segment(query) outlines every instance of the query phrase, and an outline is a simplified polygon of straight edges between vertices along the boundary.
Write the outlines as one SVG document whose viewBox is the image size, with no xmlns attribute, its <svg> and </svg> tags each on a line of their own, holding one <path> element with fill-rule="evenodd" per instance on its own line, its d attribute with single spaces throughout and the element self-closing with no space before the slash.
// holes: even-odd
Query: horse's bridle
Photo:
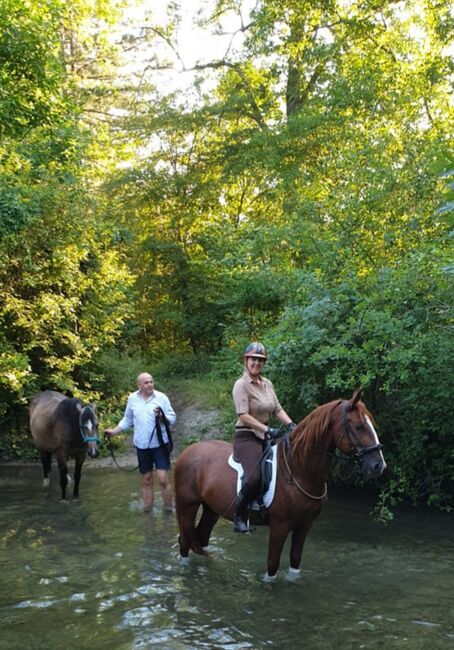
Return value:
<svg viewBox="0 0 454 650">
<path fill-rule="evenodd" d="M 335 455 L 344 460 L 353 460 L 361 465 L 366 455 L 375 451 L 379 451 L 384 447 L 379 443 L 365 447 L 362 446 L 357 434 L 351 427 L 348 418 L 348 412 L 350 409 L 350 404 L 348 400 L 344 400 L 342 403 L 343 413 L 343 424 L 344 428 L 343 432 L 336 443 L 336 450 Z M 350 445 L 350 450 L 346 455 L 339 451 L 339 445 L 344 437 L 346 437 Z"/>
<path fill-rule="evenodd" d="M 365 456 L 370 453 L 381 450 L 383 446 L 379 443 L 372 445 L 366 447 L 362 446 L 357 434 L 352 428 L 348 419 L 348 412 L 350 409 L 350 404 L 348 400 L 342 400 L 343 414 L 343 431 L 336 443 L 336 449 L 334 455 L 330 452 L 319 452 L 335 456 L 343 460 L 353 460 L 360 465 L 362 464 Z M 320 495 L 313 495 L 307 492 L 296 480 L 293 474 L 293 468 L 289 464 L 286 451 L 291 448 L 287 435 L 283 440 L 283 453 L 284 461 L 289 475 L 288 484 L 294 483 L 299 490 L 307 496 L 315 500 L 321 500 L 327 497 L 327 486 L 326 481 L 323 493 Z M 338 447 L 344 437 L 346 437 L 349 443 L 351 448 L 347 454 L 343 454 Z M 292 457 L 291 455 L 291 465 L 293 466 Z"/>
<path fill-rule="evenodd" d="M 79 427 L 81 436 L 84 443 L 95 442 L 99 443 L 100 441 L 98 434 L 92 435 L 86 435 L 84 431 L 84 425 L 82 420 L 84 414 L 89 413 L 93 416 L 93 412 L 90 406 L 84 406 L 80 413 L 79 420 Z"/>
</svg>

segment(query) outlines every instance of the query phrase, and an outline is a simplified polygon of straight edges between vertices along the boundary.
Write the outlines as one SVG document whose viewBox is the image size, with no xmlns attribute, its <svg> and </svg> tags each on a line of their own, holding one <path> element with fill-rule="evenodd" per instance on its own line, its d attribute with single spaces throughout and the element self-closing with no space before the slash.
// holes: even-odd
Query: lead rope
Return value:
<svg viewBox="0 0 454 650">
<path fill-rule="evenodd" d="M 109 439 L 108 444 L 110 453 L 115 464 L 119 469 L 126 472 L 130 472 L 134 471 L 138 469 L 139 465 L 136 466 L 132 468 L 126 468 L 121 466 L 118 462 L 116 458 L 114 453 L 113 446 L 110 440 Z"/>
<path fill-rule="evenodd" d="M 319 496 L 313 495 L 305 490 L 298 482 L 291 471 L 289 466 L 284 443 L 283 450 L 283 455 L 286 468 L 289 474 L 289 479 L 288 483 L 290 484 L 294 483 L 297 488 L 306 496 L 312 499 L 317 500 L 322 500 L 326 498 L 327 494 L 327 483 L 325 482 L 324 490 L 323 494 Z"/>
<path fill-rule="evenodd" d="M 115 456 L 112 443 L 110 437 L 107 438 L 107 443 L 113 460 L 117 467 L 123 471 L 130 472 L 137 470 L 139 468 L 139 464 L 133 468 L 126 468 L 121 466 L 116 459 Z M 149 443 L 149 445 L 156 429 L 156 424 L 150 436 Z"/>
</svg>

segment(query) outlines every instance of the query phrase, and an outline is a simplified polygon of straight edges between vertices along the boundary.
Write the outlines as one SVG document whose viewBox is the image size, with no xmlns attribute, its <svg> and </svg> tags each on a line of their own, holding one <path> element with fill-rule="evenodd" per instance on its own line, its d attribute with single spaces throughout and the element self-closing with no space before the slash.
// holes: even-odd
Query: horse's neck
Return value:
<svg viewBox="0 0 454 650">
<path fill-rule="evenodd" d="M 287 450 L 287 456 L 289 460 L 290 469 L 295 477 L 314 484 L 319 485 L 325 482 L 327 478 L 333 454 L 330 448 L 326 449 L 320 449 L 309 447 L 304 454 L 293 453 L 293 448 L 290 454 Z"/>
</svg>

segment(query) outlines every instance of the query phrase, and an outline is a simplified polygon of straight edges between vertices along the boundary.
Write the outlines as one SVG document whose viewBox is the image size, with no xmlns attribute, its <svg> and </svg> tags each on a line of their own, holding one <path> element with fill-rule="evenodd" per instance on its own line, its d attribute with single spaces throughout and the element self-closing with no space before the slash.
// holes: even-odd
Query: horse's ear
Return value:
<svg viewBox="0 0 454 650">
<path fill-rule="evenodd" d="M 81 413 L 83 409 L 83 405 L 79 402 L 76 402 L 76 407 L 79 412 L 80 413 Z"/>
<path fill-rule="evenodd" d="M 92 402 L 91 404 L 90 402 L 90 406 L 92 410 L 96 415 L 97 413 L 97 408 L 96 403 Z"/>
<path fill-rule="evenodd" d="M 357 387 L 359 388 L 356 388 L 350 401 L 350 407 L 351 409 L 355 407 L 358 401 L 360 400 L 361 396 L 361 387 Z"/>
</svg>

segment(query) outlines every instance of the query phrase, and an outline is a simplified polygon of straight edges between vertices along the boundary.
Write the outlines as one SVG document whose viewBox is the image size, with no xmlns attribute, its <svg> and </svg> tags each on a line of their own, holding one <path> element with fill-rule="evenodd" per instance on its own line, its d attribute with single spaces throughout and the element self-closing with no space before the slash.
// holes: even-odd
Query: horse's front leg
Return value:
<svg viewBox="0 0 454 650">
<path fill-rule="evenodd" d="M 290 553 L 290 563 L 289 576 L 295 578 L 300 575 L 300 566 L 304 543 L 308 533 L 312 525 L 312 521 L 304 526 L 293 529 Z"/>
<path fill-rule="evenodd" d="M 267 581 L 273 581 L 279 568 L 281 554 L 287 537 L 291 529 L 287 525 L 281 524 L 270 524 L 269 544 L 268 549 L 267 568 L 267 572 L 264 579 Z"/>
<path fill-rule="evenodd" d="M 79 495 L 79 485 L 80 483 L 82 466 L 84 462 L 86 455 L 84 451 L 79 454 L 76 454 L 75 459 L 74 483 L 73 497 L 78 499 Z"/>
<path fill-rule="evenodd" d="M 62 454 L 57 456 L 59 471 L 60 478 L 61 496 L 62 500 L 66 500 L 66 489 L 68 482 L 68 472 L 66 460 L 65 456 Z"/>
</svg>

